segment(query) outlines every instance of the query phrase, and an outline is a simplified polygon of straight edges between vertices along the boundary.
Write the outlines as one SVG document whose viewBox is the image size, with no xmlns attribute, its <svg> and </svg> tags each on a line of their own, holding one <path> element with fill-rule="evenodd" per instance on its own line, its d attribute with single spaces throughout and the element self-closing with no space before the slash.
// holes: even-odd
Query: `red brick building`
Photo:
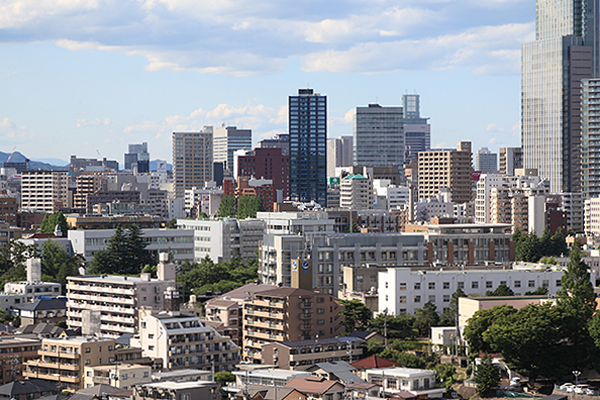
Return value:
<svg viewBox="0 0 600 400">
<path fill-rule="evenodd" d="M 258 179 L 269 179 L 273 181 L 273 186 L 275 190 L 283 190 L 283 199 L 287 198 L 289 191 L 289 156 L 283 156 L 281 148 L 255 148 L 253 156 L 240 156 L 238 159 L 238 164 L 237 176 L 254 177 Z"/>
</svg>

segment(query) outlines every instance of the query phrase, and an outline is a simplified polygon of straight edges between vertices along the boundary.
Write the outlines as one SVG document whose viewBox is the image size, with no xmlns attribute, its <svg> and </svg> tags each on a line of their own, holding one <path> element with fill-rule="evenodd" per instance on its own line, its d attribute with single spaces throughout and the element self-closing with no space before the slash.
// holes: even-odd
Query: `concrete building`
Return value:
<svg viewBox="0 0 600 400">
<path fill-rule="evenodd" d="M 252 131 L 249 129 L 239 129 L 234 126 L 220 126 L 214 130 L 213 137 L 213 162 L 222 162 L 225 169 L 227 169 L 231 172 L 233 172 L 234 162 L 234 152 L 237 150 L 252 150 Z"/>
<path fill-rule="evenodd" d="M 467 294 L 483 295 L 488 291 L 492 291 L 502 284 L 507 285 L 518 297 L 528 291 L 533 291 L 545 284 L 550 294 L 556 294 L 561 287 L 561 279 L 564 272 L 562 267 L 550 267 L 546 265 L 541 265 L 534 267 L 515 265 L 513 269 L 504 266 L 440 267 L 431 269 L 398 267 L 379 272 L 379 311 L 387 309 L 392 315 L 411 315 L 419 308 L 428 302 L 435 304 L 440 313 L 449 307 L 452 294 L 460 288 Z M 596 273 L 592 272 L 591 282 L 595 282 Z"/>
<path fill-rule="evenodd" d="M 198 132 L 173 132 L 173 174 L 175 193 L 175 198 L 183 198 L 185 189 L 189 189 L 193 187 L 203 187 L 205 183 L 213 180 L 213 128 L 210 126 L 205 126 Z"/>
<path fill-rule="evenodd" d="M 243 348 L 242 356 L 244 360 L 258 363 L 262 362 L 262 352 L 265 345 L 270 342 L 279 342 L 332 338 L 338 336 L 343 328 L 340 324 L 344 318 L 340 313 L 344 308 L 335 301 L 333 296 L 308 290 L 291 288 L 278 288 L 270 290 L 254 293 L 250 299 L 243 302 L 244 311 L 243 336 Z"/>
<path fill-rule="evenodd" d="M 235 365 L 240 362 L 240 347 L 233 343 L 229 337 L 220 335 L 214 328 L 206 326 L 195 316 L 174 311 L 170 312 L 163 311 L 159 313 L 146 315 L 140 319 L 139 339 L 134 339 L 144 351 L 145 356 L 158 360 L 162 360 L 162 368 L 169 370 L 191 368 L 209 370 L 214 366 L 214 371 L 231 371 Z"/>
<path fill-rule="evenodd" d="M 350 174 L 341 179 L 340 188 L 340 208 L 357 209 L 372 209 L 374 205 L 374 196 L 373 181 L 370 177 L 359 174 L 354 175 Z"/>
<path fill-rule="evenodd" d="M 133 386 L 133 394 L 131 397 L 132 400 L 154 400 L 158 398 L 166 398 L 174 400 L 189 400 L 193 399 L 214 400 L 222 399 L 219 390 L 220 384 L 216 382 L 202 381 L 187 381 L 181 382 L 167 381 L 165 382 L 158 382 L 139 384 Z"/>
<path fill-rule="evenodd" d="M 128 153 L 124 154 L 124 159 L 125 169 L 133 171 L 135 170 L 139 173 L 150 173 L 150 156 L 148 150 L 148 144 L 144 142 L 140 144 L 128 144 Z"/>
<path fill-rule="evenodd" d="M 18 205 L 16 197 L 10 197 L 2 196 L 0 199 L 0 222 L 4 222 L 10 226 L 17 226 L 17 217 Z"/>
<path fill-rule="evenodd" d="M 405 148 L 406 148 L 405 162 L 409 160 L 416 163 L 418 160 L 418 152 L 430 150 L 431 134 L 431 128 L 428 117 L 422 117 L 420 113 L 420 94 L 402 94 L 402 103 L 404 114 Z"/>
<path fill-rule="evenodd" d="M 514 307 L 516 309 L 520 309 L 529 305 L 532 304 L 540 305 L 549 302 L 556 303 L 556 298 L 546 295 L 541 296 L 520 296 L 500 297 L 496 296 L 492 297 L 462 297 L 458 299 L 458 327 L 461 329 L 468 325 L 468 320 L 478 311 L 491 309 L 496 306 L 507 305 Z M 532 282 L 530 280 L 528 284 Z"/>
<path fill-rule="evenodd" d="M 164 309 L 166 300 L 164 294 L 168 287 L 175 285 L 175 265 L 166 263 L 163 258 L 158 266 L 158 279 L 151 279 L 149 274 L 144 274 L 140 277 L 114 276 L 93 276 L 69 277 L 67 286 L 68 326 L 72 328 L 84 327 L 84 319 L 88 318 L 85 313 L 93 312 L 100 313 L 98 324 L 100 331 L 103 335 L 116 336 L 126 333 L 136 333 L 138 329 L 138 322 L 141 315 L 146 312 L 160 311 Z M 98 317 L 92 314 L 92 318 Z"/>
<path fill-rule="evenodd" d="M 600 129 L 596 122 L 600 116 L 600 106 L 597 101 L 600 94 L 600 79 L 583 79 L 581 91 L 581 192 L 585 198 L 600 196 Z"/>
<path fill-rule="evenodd" d="M 152 367 L 148 365 L 121 363 L 120 364 L 110 365 L 86 366 L 84 370 L 85 374 L 84 381 L 85 388 L 89 388 L 96 385 L 108 385 L 130 391 L 133 385 L 151 382 Z"/>
<path fill-rule="evenodd" d="M 177 228 L 189 231 L 193 231 L 194 243 L 194 260 L 198 262 L 208 256 L 215 262 L 230 261 L 233 256 L 237 251 L 244 260 L 249 260 L 256 257 L 256 251 L 263 237 L 265 226 L 264 220 L 258 219 L 251 219 L 241 220 L 226 218 L 227 219 L 205 220 L 177 220 Z"/>
<path fill-rule="evenodd" d="M 66 300 L 58 299 L 45 299 L 30 303 L 19 305 L 13 307 L 20 319 L 21 326 L 32 325 L 39 323 L 48 323 L 54 325 L 61 321 L 65 321 L 67 308 L 66 304 Z"/>
<path fill-rule="evenodd" d="M 476 170 L 479 171 L 483 174 L 494 174 L 498 173 L 498 156 L 496 153 L 492 153 L 487 147 L 482 147 L 477 151 L 476 156 Z"/>
<path fill-rule="evenodd" d="M 551 193 L 580 192 L 581 144 L 581 80 L 599 75 L 597 24 L 598 10 L 580 2 L 561 1 L 559 2 L 540 2 L 536 4 L 536 31 L 535 40 L 522 45 L 521 59 L 522 111 L 521 131 L 525 168 L 536 168 L 541 177 L 549 180 Z"/>
<path fill-rule="evenodd" d="M 274 284 L 281 283 L 285 286 L 292 286 L 292 268 L 293 260 L 310 260 L 310 272 L 312 276 L 312 287 L 322 292 L 334 295 L 342 288 L 342 272 L 344 267 L 365 267 L 369 265 L 391 266 L 400 265 L 422 265 L 425 259 L 426 252 L 423 234 L 379 233 L 357 233 L 343 234 L 331 232 L 299 235 L 295 234 L 278 234 L 266 233 L 259 249 L 260 258 L 259 277 L 263 283 Z"/>
<path fill-rule="evenodd" d="M 410 195 L 410 187 L 392 185 L 390 179 L 375 179 L 373 182 L 373 189 L 375 193 L 375 201 L 374 208 L 383 210 L 394 211 L 401 211 L 409 203 Z"/>
<path fill-rule="evenodd" d="M 242 344 L 242 324 L 243 320 L 242 313 L 243 308 L 241 301 L 232 299 L 228 296 L 224 296 L 224 299 L 211 299 L 206 302 L 205 307 L 206 320 L 212 322 L 220 324 L 215 328 L 225 336 L 229 336 L 234 343 L 241 348 Z"/>
<path fill-rule="evenodd" d="M 175 260 L 194 260 L 194 232 L 190 229 L 181 228 L 179 229 L 142 229 L 142 236 L 147 242 L 146 250 L 157 253 L 171 253 Z M 105 229 L 83 230 L 77 229 L 68 231 L 68 236 L 72 243 L 73 249 L 75 253 L 83 255 L 87 261 L 91 261 L 96 251 L 107 249 L 106 248 L 110 239 L 115 233 L 115 229 Z"/>
<path fill-rule="evenodd" d="M 342 167 L 348 167 L 353 165 L 353 136 L 342 136 L 338 138 L 327 139 L 327 176 L 332 177 L 336 176 L 335 172 L 335 168 Z"/>
<path fill-rule="evenodd" d="M 261 140 L 257 144 L 257 148 L 278 148 L 282 150 L 282 156 L 286 156 L 289 157 L 290 153 L 290 135 L 286 133 L 280 133 L 271 138 Z"/>
<path fill-rule="evenodd" d="M 316 93 L 311 89 L 299 89 L 297 96 L 289 96 L 289 123 L 290 149 L 289 153 L 290 159 L 290 199 L 302 202 L 314 201 L 323 207 L 327 207 L 327 155 L 326 151 L 327 129 L 327 97 Z"/>
<path fill-rule="evenodd" d="M 446 390 L 445 387 L 438 387 L 436 384 L 436 371 L 432 370 L 405 368 L 384 368 L 370 369 L 365 371 L 367 382 L 382 386 L 383 393 L 389 393 L 393 395 L 407 392 L 414 397 L 419 399 L 436 398 L 440 398 Z"/>
<path fill-rule="evenodd" d="M 0 383 L 3 385 L 15 381 L 21 381 L 23 378 L 23 372 L 25 368 L 25 364 L 30 360 L 38 358 L 38 351 L 41 346 L 41 340 L 34 335 L 0 335 Z"/>
<path fill-rule="evenodd" d="M 394 167 L 401 171 L 404 161 L 405 142 L 402 107 L 384 107 L 378 104 L 370 104 L 366 107 L 357 107 L 354 116 L 353 155 L 353 164 L 357 166 L 366 166 L 370 167 L 381 166 Z"/>
<path fill-rule="evenodd" d="M 507 175 L 515 175 L 515 170 L 523 168 L 523 151 L 521 147 L 501 147 L 499 150 L 499 169 L 497 173 Z"/>
<path fill-rule="evenodd" d="M 202 188 L 193 187 L 185 190 L 185 212 L 188 217 L 190 217 L 194 214 L 193 209 L 195 208 L 199 211 L 203 212 L 209 217 L 217 214 L 223 194 L 223 189 L 214 187 L 212 184 L 207 184 Z M 196 213 L 197 218 L 200 213 Z"/>
<path fill-rule="evenodd" d="M 28 209 L 42 211 L 50 213 L 58 211 L 69 206 L 67 195 L 67 185 L 68 175 L 67 171 L 45 171 L 38 170 L 34 171 L 23 171 L 21 175 L 21 209 Z"/>
<path fill-rule="evenodd" d="M 115 347 L 116 343 L 114 339 L 90 337 L 67 337 L 63 338 L 42 339 L 38 360 L 27 360 L 23 374 L 27 378 L 36 378 L 54 382 L 66 390 L 74 391 L 85 388 L 85 367 L 114 363 L 116 361 L 115 354 Z"/>
<path fill-rule="evenodd" d="M 323 362 L 332 362 L 339 361 L 352 362 L 357 361 L 362 358 L 367 343 L 362 339 L 350 336 L 343 337 L 339 337 L 324 339 L 275 342 L 265 344 L 262 351 L 262 364 L 269 365 L 274 365 L 278 368 L 290 370 L 303 370 L 309 366 Z"/>
<path fill-rule="evenodd" d="M 424 151 L 419 153 L 419 199 L 430 198 L 436 197 L 440 188 L 449 188 L 451 192 L 451 201 L 458 204 L 469 202 L 473 199 L 472 163 L 471 142 L 459 142 L 456 149 L 445 150 L 443 149 L 435 149 Z"/>
</svg>

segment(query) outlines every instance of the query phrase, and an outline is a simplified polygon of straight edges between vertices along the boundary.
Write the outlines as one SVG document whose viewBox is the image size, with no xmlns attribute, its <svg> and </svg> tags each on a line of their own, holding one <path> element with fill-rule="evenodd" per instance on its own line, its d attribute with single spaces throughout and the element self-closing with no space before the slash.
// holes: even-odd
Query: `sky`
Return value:
<svg viewBox="0 0 600 400">
<path fill-rule="evenodd" d="M 472 140 L 474 150 L 484 146 L 496 151 L 501 146 L 520 146 L 520 44 L 534 39 L 535 0 L 300 0 L 1 0 L 0 5 L 0 151 L 9 152 L 15 149 L 33 159 L 59 158 L 67 162 L 71 155 L 88 158 L 104 157 L 122 162 L 128 143 L 148 142 L 151 159 L 172 160 L 171 135 L 173 131 L 195 131 L 206 125 L 226 125 L 252 129 L 254 142 L 287 130 L 287 98 L 306 86 L 328 97 L 328 138 L 351 135 L 354 108 L 376 102 L 385 106 L 400 105 L 403 93 L 420 93 L 422 116 L 430 117 L 433 147 L 455 147 L 457 141 Z"/>
</svg>

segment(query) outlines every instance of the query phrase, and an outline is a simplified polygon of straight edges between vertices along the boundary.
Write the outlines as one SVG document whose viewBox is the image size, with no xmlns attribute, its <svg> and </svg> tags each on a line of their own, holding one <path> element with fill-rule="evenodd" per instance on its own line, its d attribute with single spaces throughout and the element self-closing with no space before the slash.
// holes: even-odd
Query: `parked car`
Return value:
<svg viewBox="0 0 600 400">
<path fill-rule="evenodd" d="M 574 384 L 568 382 L 563 384 L 558 388 L 562 391 L 564 391 L 569 392 L 569 388 L 575 387 L 574 386 Z M 572 389 L 571 390 L 572 392 Z"/>
<path fill-rule="evenodd" d="M 519 386 L 521 382 L 521 378 L 517 377 L 513 377 L 510 381 L 510 386 Z"/>
<path fill-rule="evenodd" d="M 589 390 L 589 385 L 587 384 L 580 384 L 574 387 L 574 393 L 579 394 L 587 394 L 587 390 Z"/>
</svg>

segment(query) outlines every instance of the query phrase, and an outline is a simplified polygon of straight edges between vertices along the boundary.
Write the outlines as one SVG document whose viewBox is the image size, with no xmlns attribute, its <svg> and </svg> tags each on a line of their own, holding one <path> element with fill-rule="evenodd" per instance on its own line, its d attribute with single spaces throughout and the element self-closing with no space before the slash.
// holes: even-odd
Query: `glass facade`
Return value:
<svg viewBox="0 0 600 400">
<path fill-rule="evenodd" d="M 290 181 L 290 199 L 305 202 L 315 201 L 323 207 L 327 207 L 327 158 L 326 153 L 327 131 L 327 97 L 314 93 L 313 89 L 300 89 L 297 96 L 289 96 L 289 116 L 288 125 L 289 129 Z"/>
<path fill-rule="evenodd" d="M 366 166 L 370 167 L 383 166 L 397 166 L 401 168 L 404 162 L 404 156 L 405 142 L 403 120 L 403 107 L 384 107 L 378 104 L 371 104 L 367 107 L 357 107 L 354 119 L 354 139 L 353 143 L 354 149 L 354 166 Z"/>
</svg>

